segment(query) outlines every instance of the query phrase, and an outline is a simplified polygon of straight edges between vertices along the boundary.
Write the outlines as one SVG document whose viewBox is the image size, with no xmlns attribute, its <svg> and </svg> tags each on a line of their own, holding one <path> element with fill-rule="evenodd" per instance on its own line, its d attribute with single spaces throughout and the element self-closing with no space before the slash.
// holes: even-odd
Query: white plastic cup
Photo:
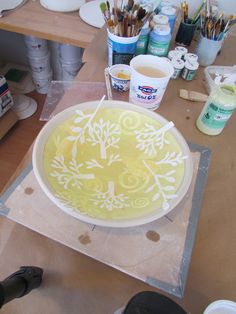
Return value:
<svg viewBox="0 0 236 314">
<path fill-rule="evenodd" d="M 218 300 L 208 305 L 203 314 L 236 314 L 236 303 L 232 301 L 226 300 Z"/>
<path fill-rule="evenodd" d="M 24 36 L 24 41 L 26 45 L 27 49 L 28 56 L 33 57 L 38 57 L 47 55 L 48 51 L 47 40 L 31 36 Z"/>
<path fill-rule="evenodd" d="M 202 36 L 202 34 L 200 34 L 198 42 L 196 48 L 195 53 L 196 53 L 198 57 L 198 61 L 201 66 L 208 66 L 214 63 L 215 60 L 220 49 L 221 49 L 223 42 L 223 40 L 213 40 Z"/>
<path fill-rule="evenodd" d="M 63 62 L 76 62 L 81 61 L 82 53 L 82 48 L 74 46 L 67 44 L 60 44 L 59 47 L 59 54 L 62 61 Z"/>
<path fill-rule="evenodd" d="M 51 71 L 50 60 L 50 56 L 49 52 L 46 56 L 38 57 L 34 57 L 28 56 L 29 63 L 31 68 L 32 72 L 39 73 L 40 73 L 45 76 L 47 76 L 49 75 Z"/>
<path fill-rule="evenodd" d="M 151 55 L 140 55 L 133 58 L 130 63 L 131 69 L 131 77 L 130 86 L 129 101 L 132 103 L 140 106 L 147 109 L 154 110 L 159 107 L 169 81 L 174 72 L 174 68 L 170 62 L 163 59 L 163 58 Z M 139 67 L 145 67 L 145 66 L 154 68 L 161 71 L 166 75 L 163 77 L 152 77 L 141 74 L 136 70 Z"/>
<path fill-rule="evenodd" d="M 108 65 L 111 66 L 117 64 L 128 64 L 129 66 L 130 61 L 134 56 L 136 52 L 136 48 L 137 42 L 139 38 L 139 35 L 132 37 L 122 37 L 115 35 L 111 33 L 107 29 L 108 38 L 107 36 L 108 54 Z"/>
<path fill-rule="evenodd" d="M 109 67 L 108 69 L 111 79 L 112 87 L 120 92 L 124 92 L 129 90 L 130 84 L 130 79 L 131 71 L 130 66 L 123 64 L 119 64 Z M 123 79 L 121 76 L 118 76 L 123 74 L 124 75 Z"/>
</svg>

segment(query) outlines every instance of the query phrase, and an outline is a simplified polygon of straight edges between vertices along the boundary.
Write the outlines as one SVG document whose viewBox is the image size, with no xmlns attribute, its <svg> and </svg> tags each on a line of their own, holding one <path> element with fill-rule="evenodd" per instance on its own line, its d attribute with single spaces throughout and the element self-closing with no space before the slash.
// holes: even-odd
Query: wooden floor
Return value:
<svg viewBox="0 0 236 314">
<path fill-rule="evenodd" d="M 32 117 L 22 120 L 18 121 L 13 127 L 0 141 L 0 191 L 3 189 L 4 185 L 8 182 L 26 153 L 42 127 L 44 126 L 44 122 L 39 121 L 40 116 L 43 106 L 45 98 L 45 95 L 41 95 L 35 92 L 28 95 L 36 100 L 38 104 L 38 108 L 36 112 Z"/>
</svg>

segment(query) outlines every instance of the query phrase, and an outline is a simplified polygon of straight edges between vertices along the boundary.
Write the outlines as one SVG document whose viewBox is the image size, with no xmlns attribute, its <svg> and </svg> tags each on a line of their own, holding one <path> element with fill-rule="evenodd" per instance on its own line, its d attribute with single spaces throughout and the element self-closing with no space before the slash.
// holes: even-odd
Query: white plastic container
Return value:
<svg viewBox="0 0 236 314">
<path fill-rule="evenodd" d="M 210 94 L 213 89 L 221 84 L 228 84 L 234 86 L 236 86 L 236 66 L 209 66 L 204 69 L 204 72 L 206 80 L 206 87 L 209 94 Z"/>
<path fill-rule="evenodd" d="M 198 62 L 198 56 L 196 54 L 190 53 L 186 53 L 184 56 L 184 60 L 187 61 L 189 61 L 191 63 Z"/>
<path fill-rule="evenodd" d="M 168 57 L 170 60 L 175 59 L 181 59 L 182 55 L 181 52 L 174 50 L 170 50 L 168 54 Z"/>
<path fill-rule="evenodd" d="M 131 75 L 130 88 L 129 101 L 132 103 L 140 106 L 147 109 L 153 110 L 157 109 L 160 105 L 163 96 L 170 78 L 173 75 L 174 71 L 173 67 L 169 61 L 167 61 L 160 57 L 149 55 L 140 55 L 133 58 L 130 63 L 131 69 Z M 145 67 L 157 69 L 164 73 L 164 77 L 153 77 L 142 74 L 138 71 L 139 67 Z"/>
<path fill-rule="evenodd" d="M 173 58 L 171 61 L 171 65 L 172 64 L 174 68 L 174 72 L 172 76 L 171 75 L 171 79 L 176 79 L 180 76 L 181 72 L 183 69 L 185 65 L 184 61 L 181 59 L 177 59 Z"/>
<path fill-rule="evenodd" d="M 59 55 L 63 63 L 64 62 L 69 62 L 73 63 L 81 61 L 82 55 L 82 48 L 66 44 L 59 44 Z"/>
<path fill-rule="evenodd" d="M 130 85 L 131 70 L 130 66 L 123 64 L 118 64 L 110 67 L 109 67 L 108 71 L 111 78 L 112 87 L 117 90 L 121 92 L 129 91 Z"/>
<path fill-rule="evenodd" d="M 221 40 L 215 40 L 204 37 L 200 34 L 198 42 L 196 46 L 195 52 L 198 56 L 198 61 L 201 66 L 208 66 L 214 63 L 218 53 L 221 48 L 223 43 L 223 39 Z"/>
<path fill-rule="evenodd" d="M 205 310 L 203 314 L 236 314 L 236 303 L 232 301 L 226 300 L 217 300 L 210 304 Z"/>
<path fill-rule="evenodd" d="M 48 90 L 49 90 L 50 84 L 52 80 L 52 72 L 46 77 L 38 77 L 32 76 L 34 84 L 35 84 L 36 90 L 38 93 L 43 94 L 47 94 Z"/>
<path fill-rule="evenodd" d="M 180 53 L 181 53 L 181 57 L 183 57 L 188 53 L 188 49 L 182 46 L 176 46 L 175 49 L 177 51 Z"/>
<path fill-rule="evenodd" d="M 50 55 L 49 52 L 46 56 L 38 57 L 34 57 L 28 56 L 29 63 L 31 68 L 32 72 L 39 73 L 40 73 L 41 76 L 45 76 L 45 77 L 49 75 L 51 71 L 50 60 Z"/>
<path fill-rule="evenodd" d="M 27 52 L 28 56 L 33 57 L 37 57 L 46 56 L 48 52 L 47 40 L 31 36 L 24 36 L 24 41 L 26 45 L 27 49 Z"/>
<path fill-rule="evenodd" d="M 182 72 L 182 78 L 188 81 L 194 80 L 192 79 L 195 77 L 197 70 L 199 66 L 198 62 L 194 62 L 190 63 L 189 61 L 185 61 L 185 66 Z"/>
<path fill-rule="evenodd" d="M 73 80 L 76 76 L 82 65 L 82 62 L 80 61 L 76 62 L 61 62 L 62 68 L 62 80 L 65 81 L 69 81 Z"/>
<path fill-rule="evenodd" d="M 51 57 L 51 64 L 53 72 L 53 80 L 60 81 L 62 80 L 62 67 L 59 55 L 59 48 L 60 44 L 56 42 L 52 41 L 49 42 L 50 47 Z"/>
</svg>

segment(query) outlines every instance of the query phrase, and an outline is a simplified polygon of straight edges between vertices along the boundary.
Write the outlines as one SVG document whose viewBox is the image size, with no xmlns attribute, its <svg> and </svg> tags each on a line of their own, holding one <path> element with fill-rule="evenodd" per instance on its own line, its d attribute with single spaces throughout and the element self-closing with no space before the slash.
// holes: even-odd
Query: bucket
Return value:
<svg viewBox="0 0 236 314">
<path fill-rule="evenodd" d="M 60 44 L 59 47 L 59 54 L 62 61 L 63 62 L 76 62 L 81 61 L 82 53 L 82 48 L 66 44 Z"/>
<path fill-rule="evenodd" d="M 50 74 L 46 77 L 40 77 L 42 78 L 33 75 L 33 81 L 35 85 L 36 89 L 37 92 L 41 94 L 47 94 L 48 90 L 49 90 L 50 84 L 52 80 L 52 72 L 50 72 Z"/>
<path fill-rule="evenodd" d="M 82 62 L 80 61 L 76 62 L 61 62 L 62 68 L 62 80 L 64 81 L 68 81 L 73 80 L 76 76 L 82 65 Z"/>
<path fill-rule="evenodd" d="M 27 52 L 28 56 L 33 57 L 43 56 L 47 55 L 48 51 L 47 40 L 31 36 L 24 36 L 24 41 L 26 45 L 27 49 Z"/>
<path fill-rule="evenodd" d="M 29 62 L 32 72 L 36 73 L 40 73 L 41 77 L 43 76 L 45 77 L 49 75 L 51 71 L 50 60 L 50 55 L 49 52 L 46 56 L 38 57 L 33 57 L 28 55 L 28 58 Z"/>
<path fill-rule="evenodd" d="M 164 94 L 168 83 L 171 77 L 174 73 L 174 69 L 171 63 L 167 61 L 160 57 L 151 55 L 140 55 L 133 58 L 130 63 L 131 71 L 130 91 L 129 96 L 129 101 L 132 103 L 140 106 L 147 109 L 154 110 L 159 107 Z"/>
</svg>

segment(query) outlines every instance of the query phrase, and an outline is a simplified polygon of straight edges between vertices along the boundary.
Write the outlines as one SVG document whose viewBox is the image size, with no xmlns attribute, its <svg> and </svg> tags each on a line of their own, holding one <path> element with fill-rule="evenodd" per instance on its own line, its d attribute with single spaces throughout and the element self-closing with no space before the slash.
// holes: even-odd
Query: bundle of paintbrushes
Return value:
<svg viewBox="0 0 236 314">
<path fill-rule="evenodd" d="M 201 34 L 205 37 L 209 39 L 218 41 L 223 39 L 228 32 L 232 26 L 236 24 L 236 21 L 235 16 L 232 15 L 228 17 L 224 18 L 224 14 L 214 10 L 210 3 L 210 0 L 207 0 L 205 4 L 205 8 L 202 12 L 201 15 L 200 23 L 201 27 Z"/>
<path fill-rule="evenodd" d="M 109 31 L 115 35 L 122 37 L 132 37 L 138 35 L 146 22 L 150 19 L 153 12 L 148 11 L 140 5 L 134 2 L 134 0 L 122 0 L 120 3 L 116 0 L 114 0 L 114 7 L 111 9 L 109 1 L 103 2 L 99 5 L 102 12 L 105 22 Z"/>
<path fill-rule="evenodd" d="M 191 24 L 196 24 L 198 21 L 200 17 L 201 12 L 204 6 L 205 1 L 203 1 L 192 18 L 189 18 L 189 8 L 188 1 L 184 0 L 185 1 L 181 0 L 180 5 L 180 7 L 184 23 Z"/>
</svg>

